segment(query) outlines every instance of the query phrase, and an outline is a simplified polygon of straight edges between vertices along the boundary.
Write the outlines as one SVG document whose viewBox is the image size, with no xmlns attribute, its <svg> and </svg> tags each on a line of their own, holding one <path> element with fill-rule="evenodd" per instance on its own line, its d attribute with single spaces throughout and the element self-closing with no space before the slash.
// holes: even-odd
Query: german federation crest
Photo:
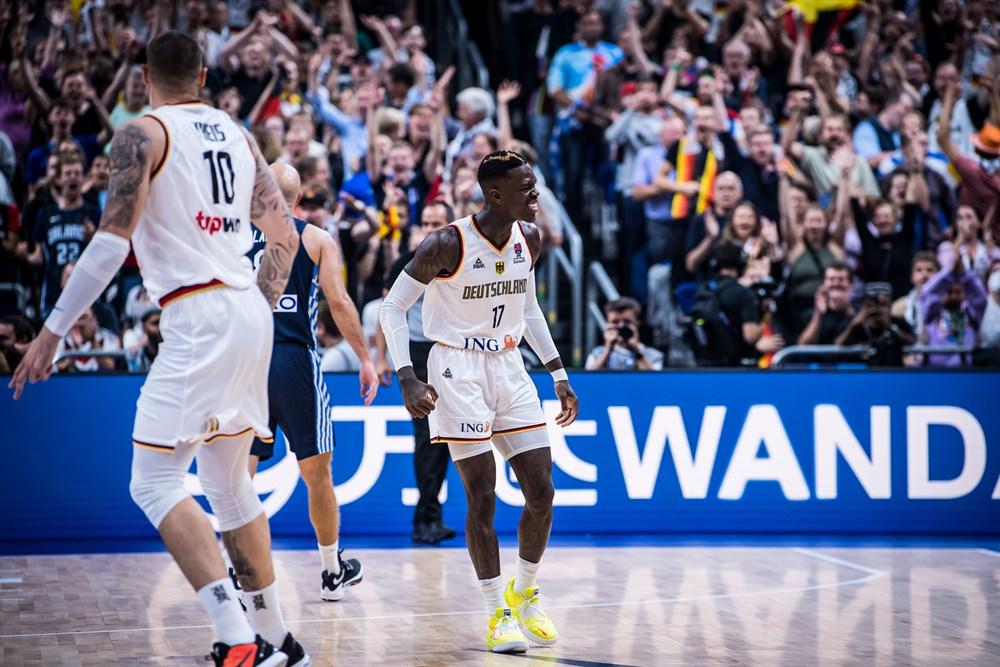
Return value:
<svg viewBox="0 0 1000 667">
<path fill-rule="evenodd" d="M 498 275 L 502 275 L 504 273 L 505 269 L 505 263 L 502 261 L 498 261 L 495 266 L 496 272 Z"/>
</svg>

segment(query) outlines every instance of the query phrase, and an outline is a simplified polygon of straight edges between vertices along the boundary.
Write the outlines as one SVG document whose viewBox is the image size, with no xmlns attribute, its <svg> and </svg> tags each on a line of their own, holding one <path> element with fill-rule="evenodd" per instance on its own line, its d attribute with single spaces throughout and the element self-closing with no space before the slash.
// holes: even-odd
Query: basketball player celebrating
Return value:
<svg viewBox="0 0 1000 667">
<path fill-rule="evenodd" d="M 374 400 L 378 387 L 377 376 L 365 342 L 359 315 L 345 288 L 339 248 L 329 232 L 296 218 L 294 222 L 301 239 L 285 292 L 279 299 L 274 314 L 274 344 L 268 381 L 268 389 L 271 433 L 279 426 L 298 460 L 301 474 L 307 486 L 310 518 L 316 533 L 323 566 L 320 595 L 323 600 L 334 601 L 342 599 L 346 588 L 361 582 L 364 570 L 356 559 L 343 560 L 338 549 L 339 511 L 331 476 L 331 463 L 334 440 L 328 393 L 320 369 L 320 359 L 315 350 L 316 342 L 317 282 L 325 294 L 336 324 L 361 361 L 360 373 L 361 393 L 367 406 Z M 293 209 L 298 202 L 301 184 L 298 172 L 286 163 L 274 163 L 271 170 L 288 206 Z M 259 461 L 273 456 L 273 438 L 257 437 L 251 449 L 250 472 L 254 475 Z M 254 243 L 249 255 L 254 264 L 266 251 L 266 237 L 254 226 Z"/>
<path fill-rule="evenodd" d="M 542 645 L 555 644 L 558 635 L 554 624 L 543 611 L 535 578 L 550 534 L 553 496 L 549 442 L 537 392 L 516 349 L 523 335 L 550 372 L 562 408 L 555 422 L 564 427 L 576 420 L 578 403 L 536 298 L 533 265 L 541 246 L 540 232 L 532 223 L 539 207 L 535 176 L 523 156 L 502 150 L 488 155 L 479 166 L 478 179 L 487 201 L 483 210 L 431 234 L 419 247 L 385 299 L 379 315 L 407 410 L 416 418 L 428 417 L 432 442 L 447 443 L 465 488 L 467 501 L 466 540 L 490 617 L 486 639 L 487 649 L 496 652 L 523 652 L 528 648 L 525 636 Z M 496 467 L 491 442 L 512 466 L 526 501 L 519 525 L 519 558 L 516 576 L 504 587 L 494 523 Z M 419 381 L 411 365 L 406 312 L 423 295 L 424 334 L 436 343 L 428 358 L 428 383 Z"/>
<path fill-rule="evenodd" d="M 181 32 L 164 32 L 149 42 L 144 73 L 154 111 L 119 128 L 112 141 L 110 190 L 101 223 L 40 333 L 26 353 L 11 382 L 17 398 L 26 383 L 48 378 L 57 344 L 83 310 L 101 294 L 127 256 L 131 240 L 148 294 L 161 305 L 163 341 L 138 399 L 133 435 L 131 495 L 153 524 L 209 614 L 218 637 L 212 653 L 215 664 L 227 667 L 309 665 L 309 658 L 287 630 L 278 602 L 267 518 L 247 472 L 247 461 L 254 431 L 269 436 L 266 390 L 273 329 L 271 311 L 282 294 L 300 239 L 275 182 L 252 137 L 219 110 L 200 104 L 197 95 L 207 76 L 198 42 Z M 249 619 L 242 611 L 206 514 L 184 488 L 184 477 L 195 457 L 200 480 L 222 532 L 223 539 L 250 603 Z M 252 244 L 250 221 L 254 220 L 268 238 L 256 279 L 246 253 Z"/>
</svg>

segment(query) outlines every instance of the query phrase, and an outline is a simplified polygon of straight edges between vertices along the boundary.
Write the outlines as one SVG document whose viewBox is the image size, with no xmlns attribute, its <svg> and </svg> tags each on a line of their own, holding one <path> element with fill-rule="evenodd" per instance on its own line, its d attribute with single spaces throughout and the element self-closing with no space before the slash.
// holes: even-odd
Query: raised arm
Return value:
<svg viewBox="0 0 1000 667">
<path fill-rule="evenodd" d="M 954 108 L 959 93 L 960 87 L 960 83 L 953 83 L 947 88 L 938 120 L 936 135 L 939 145 L 951 163 L 957 162 L 961 154 L 951 138 L 951 121 Z"/>
<path fill-rule="evenodd" d="M 338 2 L 341 31 L 347 41 L 350 48 L 357 50 L 358 48 L 357 26 L 350 0 L 337 0 Z"/>
<path fill-rule="evenodd" d="M 432 183 L 437 175 L 438 166 L 443 164 L 443 156 L 447 141 L 445 127 L 445 107 L 435 108 L 430 135 L 430 145 L 422 165 L 423 172 L 428 183 Z"/>
<path fill-rule="evenodd" d="M 132 65 L 129 58 L 125 57 L 117 70 L 112 82 L 108 85 L 101 97 L 101 101 L 105 108 L 114 108 L 118 95 L 122 88 L 127 78 Z"/>
<path fill-rule="evenodd" d="M 304 230 L 301 239 L 307 253 L 318 267 L 318 282 L 330 307 L 331 314 L 338 328 L 361 362 L 361 394 L 365 399 L 365 404 L 370 405 L 377 393 L 378 383 L 374 367 L 366 343 L 358 311 L 345 286 L 343 276 L 343 264 L 340 248 L 329 233 L 313 225 L 307 225 Z"/>
<path fill-rule="evenodd" d="M 231 36 L 229 40 L 221 47 L 217 57 L 217 61 L 222 69 L 227 72 L 233 72 L 236 68 L 233 61 L 240 49 L 260 28 L 262 12 L 254 17 L 245 29 Z"/>
<path fill-rule="evenodd" d="M 115 131 L 106 107 L 98 97 L 95 92 L 91 92 L 89 101 L 97 113 L 102 128 L 97 137 L 97 142 L 100 146 L 106 143 L 113 137 Z"/>
<path fill-rule="evenodd" d="M 251 208 L 251 219 L 267 239 L 256 282 L 272 310 L 283 293 L 293 261 L 299 245 L 299 237 L 286 202 L 252 134 L 241 128 L 250 145 L 256 160 L 256 173 Z"/>
<path fill-rule="evenodd" d="M 497 89 L 497 117 L 498 137 L 500 148 L 505 150 L 510 148 L 514 139 L 513 134 L 509 108 L 509 104 L 520 95 L 521 89 L 520 84 L 515 81 L 504 80 Z"/>
<path fill-rule="evenodd" d="M 801 160 L 803 153 L 803 146 L 795 140 L 802 126 L 805 112 L 800 109 L 796 109 L 792 114 L 787 125 L 784 130 L 780 143 L 783 154 L 792 156 L 795 160 Z"/>
<path fill-rule="evenodd" d="M 384 49 L 389 57 L 390 62 L 396 62 L 398 53 L 398 45 L 381 18 L 374 16 L 362 16 L 362 24 L 374 33 L 383 49 Z"/>
</svg>

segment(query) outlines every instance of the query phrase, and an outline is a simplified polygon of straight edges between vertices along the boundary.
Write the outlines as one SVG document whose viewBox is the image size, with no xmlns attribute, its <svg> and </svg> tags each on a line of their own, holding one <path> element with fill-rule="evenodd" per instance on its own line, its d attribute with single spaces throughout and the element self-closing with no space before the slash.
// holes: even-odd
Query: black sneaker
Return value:
<svg viewBox="0 0 1000 667">
<path fill-rule="evenodd" d="M 228 570 L 229 576 L 237 593 L 237 599 L 243 611 L 246 612 L 247 608 L 243 600 L 242 591 L 234 568 L 229 566 Z"/>
<path fill-rule="evenodd" d="M 311 664 L 311 657 L 305 652 L 303 648 L 294 638 L 291 633 L 287 633 L 283 642 L 280 650 L 288 656 L 287 667 L 309 667 Z"/>
<path fill-rule="evenodd" d="M 280 651 L 257 635 L 253 644 L 236 645 L 232 646 L 219 642 L 214 644 L 212 651 L 208 658 L 214 661 L 215 667 L 284 667 L 290 664 L 288 655 L 284 652 Z"/>
<path fill-rule="evenodd" d="M 361 583 L 363 576 L 363 569 L 361 563 L 356 559 L 343 560 L 341 556 L 342 550 L 337 553 L 340 564 L 340 572 L 337 576 L 327 570 L 323 571 L 322 575 L 321 598 L 326 601 L 338 601 L 342 599 L 348 587 Z"/>
<path fill-rule="evenodd" d="M 429 536 L 433 539 L 435 543 L 446 540 L 455 538 L 457 534 L 455 530 L 447 526 L 440 519 L 430 524 Z"/>
</svg>

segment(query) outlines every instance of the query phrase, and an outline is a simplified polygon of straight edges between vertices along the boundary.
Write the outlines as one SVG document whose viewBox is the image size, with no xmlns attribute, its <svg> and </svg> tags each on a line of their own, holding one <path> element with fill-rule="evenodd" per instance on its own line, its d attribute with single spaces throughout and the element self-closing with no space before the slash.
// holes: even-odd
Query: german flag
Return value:
<svg viewBox="0 0 1000 667">
<path fill-rule="evenodd" d="M 802 15 L 804 19 L 804 29 L 809 39 L 813 52 L 823 49 L 833 42 L 839 41 L 838 34 L 840 30 L 855 14 L 861 4 L 861 0 L 789 0 L 788 6 L 796 8 Z M 794 18 L 792 12 L 786 12 L 784 16 L 785 24 L 789 37 L 793 40 L 797 40 L 797 33 Z"/>
</svg>

